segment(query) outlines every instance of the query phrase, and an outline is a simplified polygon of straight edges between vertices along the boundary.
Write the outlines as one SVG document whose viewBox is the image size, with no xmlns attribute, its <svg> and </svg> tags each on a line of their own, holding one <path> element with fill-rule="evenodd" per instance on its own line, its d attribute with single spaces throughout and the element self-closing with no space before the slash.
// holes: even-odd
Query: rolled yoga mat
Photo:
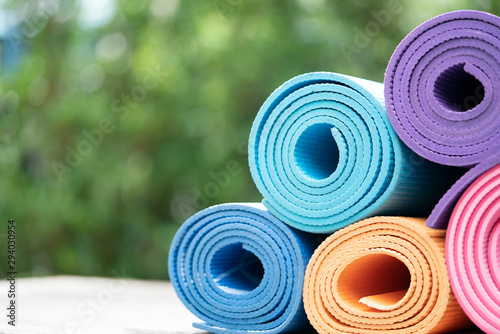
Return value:
<svg viewBox="0 0 500 334">
<path fill-rule="evenodd" d="M 171 246 L 169 256 L 169 275 L 176 292 L 187 308 L 205 323 L 196 323 L 192 326 L 214 333 L 281 333 L 310 327 L 305 314 L 302 301 L 302 290 L 305 268 L 312 253 L 319 243 L 318 237 L 294 230 L 271 215 L 262 204 L 226 204 L 214 206 L 199 212 L 187 220 L 177 232 Z"/>
<path fill-rule="evenodd" d="M 404 143 L 420 156 L 440 164 L 455 166 L 471 167 L 488 158 L 500 150 L 500 79 L 500 18 L 487 13 L 468 10 L 447 13 L 436 17 L 420 25 L 404 38 L 394 51 L 387 68 L 385 76 L 385 100 L 389 118 L 395 130 Z"/>
<path fill-rule="evenodd" d="M 474 323 L 486 333 L 500 333 L 500 165 L 496 165 L 484 173 L 469 186 L 456 205 L 449 223 L 446 241 L 446 256 L 448 269 L 453 290 L 461 306 Z"/>
<path fill-rule="evenodd" d="M 442 333 L 471 327 L 471 323 L 461 309 L 452 292 L 446 268 L 444 249 L 446 231 L 425 227 L 423 218 L 389 217 L 373 217 L 351 225 L 335 233 L 326 239 L 314 253 L 307 267 L 304 284 L 304 303 L 307 316 L 314 327 L 320 334 L 343 333 Z"/>
<path fill-rule="evenodd" d="M 330 233 L 366 217 L 376 215 L 428 215 L 436 202 L 459 176 L 443 167 L 429 162 L 413 153 L 399 140 L 388 120 L 384 105 L 382 84 L 348 76 L 324 72 L 316 72 L 298 76 L 288 81 L 271 94 L 259 111 L 252 127 L 249 142 L 249 164 L 253 179 L 264 198 L 263 202 L 270 212 L 286 223 L 298 229 L 315 233 Z"/>
</svg>

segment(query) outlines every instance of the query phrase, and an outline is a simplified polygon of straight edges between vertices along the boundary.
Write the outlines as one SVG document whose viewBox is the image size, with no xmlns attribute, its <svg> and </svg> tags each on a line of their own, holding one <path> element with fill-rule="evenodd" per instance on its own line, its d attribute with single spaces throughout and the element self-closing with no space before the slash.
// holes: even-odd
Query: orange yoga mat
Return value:
<svg viewBox="0 0 500 334">
<path fill-rule="evenodd" d="M 314 253 L 307 267 L 303 293 L 305 310 L 310 321 L 319 333 L 443 333 L 471 327 L 472 324 L 460 307 L 451 289 L 445 263 L 445 230 L 437 230 L 426 227 L 424 218 L 390 217 L 373 217 L 356 223 L 336 232 L 325 240 Z"/>
</svg>

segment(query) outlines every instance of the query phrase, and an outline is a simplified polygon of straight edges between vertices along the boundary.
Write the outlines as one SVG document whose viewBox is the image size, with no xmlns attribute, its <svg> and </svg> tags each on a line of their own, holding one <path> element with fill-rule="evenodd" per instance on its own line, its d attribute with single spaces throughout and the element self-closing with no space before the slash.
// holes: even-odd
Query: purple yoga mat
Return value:
<svg viewBox="0 0 500 334">
<path fill-rule="evenodd" d="M 487 170 L 500 162 L 500 109 L 500 17 L 477 11 L 455 11 L 438 16 L 420 25 L 404 38 L 395 50 L 387 67 L 385 78 L 385 102 L 390 122 L 398 135 L 408 147 L 421 156 L 437 163 L 451 166 L 472 167 L 441 199 L 427 220 L 427 226 L 434 228 L 446 228 L 454 207 L 465 189 L 479 176 Z"/>
<path fill-rule="evenodd" d="M 487 13 L 475 11 L 455 11 L 438 16 L 422 24 L 415 29 L 399 44 L 391 58 L 385 74 L 385 102 L 390 121 L 398 135 L 408 147 L 421 156 L 437 163 L 453 166 L 471 167 L 483 161 L 500 150 L 500 18 Z"/>
</svg>

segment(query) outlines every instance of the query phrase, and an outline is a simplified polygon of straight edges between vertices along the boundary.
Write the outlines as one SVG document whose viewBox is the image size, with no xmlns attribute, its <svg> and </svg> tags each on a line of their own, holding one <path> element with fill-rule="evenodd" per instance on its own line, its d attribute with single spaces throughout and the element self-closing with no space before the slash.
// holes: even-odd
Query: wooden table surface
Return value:
<svg viewBox="0 0 500 334">
<path fill-rule="evenodd" d="M 199 320 L 188 311 L 176 296 L 171 283 L 162 281 L 146 281 L 117 278 L 104 278 L 61 276 L 39 278 L 25 278 L 17 280 L 17 327 L 8 326 L 5 307 L 8 284 L 5 280 L 0 283 L 0 298 L 4 315 L 0 315 L 0 334 L 11 334 L 23 333 L 30 334 L 122 334 L 176 334 L 207 333 L 193 328 L 191 324 Z M 483 333 L 478 330 L 469 330 L 461 333 Z"/>
<path fill-rule="evenodd" d="M 3 310 L 0 316 L 0 333 L 53 334 L 97 334 L 101 333 L 152 334 L 178 334 L 207 333 L 193 328 L 191 324 L 199 320 L 188 311 L 176 296 L 172 286 L 169 282 L 122 279 L 64 276 L 55 276 L 40 278 L 25 278 L 17 280 L 17 327 L 8 326 L 5 306 L 8 287 L 6 281 L 0 282 L 0 298 Z"/>
</svg>

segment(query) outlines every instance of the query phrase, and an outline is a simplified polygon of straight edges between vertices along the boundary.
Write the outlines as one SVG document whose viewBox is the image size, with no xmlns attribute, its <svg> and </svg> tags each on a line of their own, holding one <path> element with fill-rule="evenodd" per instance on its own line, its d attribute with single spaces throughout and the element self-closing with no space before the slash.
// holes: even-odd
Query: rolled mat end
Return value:
<svg viewBox="0 0 500 334">
<path fill-rule="evenodd" d="M 396 48 L 389 62 L 385 76 L 385 102 L 390 121 L 398 135 L 408 147 L 421 156 L 440 164 L 455 166 L 471 167 L 486 159 L 500 148 L 500 95 L 496 93 L 500 90 L 500 18 L 485 12 L 469 10 L 463 10 L 443 14 L 428 20 L 409 33 Z"/>
<path fill-rule="evenodd" d="M 304 312 L 302 300 L 302 285 L 306 264 L 319 241 L 317 236 L 311 236 L 289 227 L 270 214 L 261 203 L 248 204 L 227 204 L 217 205 L 201 211 L 190 218 L 181 226 L 174 238 L 169 252 L 169 274 L 176 293 L 189 310 L 206 323 L 195 323 L 195 327 L 215 333 L 247 333 L 251 332 L 272 333 L 281 333 L 310 327 Z"/>
<path fill-rule="evenodd" d="M 375 215 L 428 215 L 434 205 L 457 178 L 456 172 L 428 161 L 415 154 L 400 141 L 390 124 L 384 107 L 383 84 L 335 73 L 313 72 L 292 78 L 273 92 L 260 109 L 253 124 L 249 141 L 249 165 L 254 182 L 264 198 L 263 202 L 271 213 L 294 228 L 313 233 L 331 233 L 361 219 Z"/>
<path fill-rule="evenodd" d="M 463 194 L 454 209 L 449 223 L 446 241 L 446 259 L 452 287 L 460 305 L 477 326 L 487 333 L 500 333 L 500 165 L 496 165 L 484 173 L 473 182 Z"/>
<path fill-rule="evenodd" d="M 473 327 L 471 323 L 458 304 L 452 292 L 447 274 L 444 253 L 445 231 L 426 228 L 424 218 L 390 217 L 372 217 L 356 223 L 338 231 L 324 241 L 313 255 L 307 267 L 304 285 L 304 302 L 306 313 L 313 326 L 320 334 L 335 333 L 442 333 Z"/>
</svg>

